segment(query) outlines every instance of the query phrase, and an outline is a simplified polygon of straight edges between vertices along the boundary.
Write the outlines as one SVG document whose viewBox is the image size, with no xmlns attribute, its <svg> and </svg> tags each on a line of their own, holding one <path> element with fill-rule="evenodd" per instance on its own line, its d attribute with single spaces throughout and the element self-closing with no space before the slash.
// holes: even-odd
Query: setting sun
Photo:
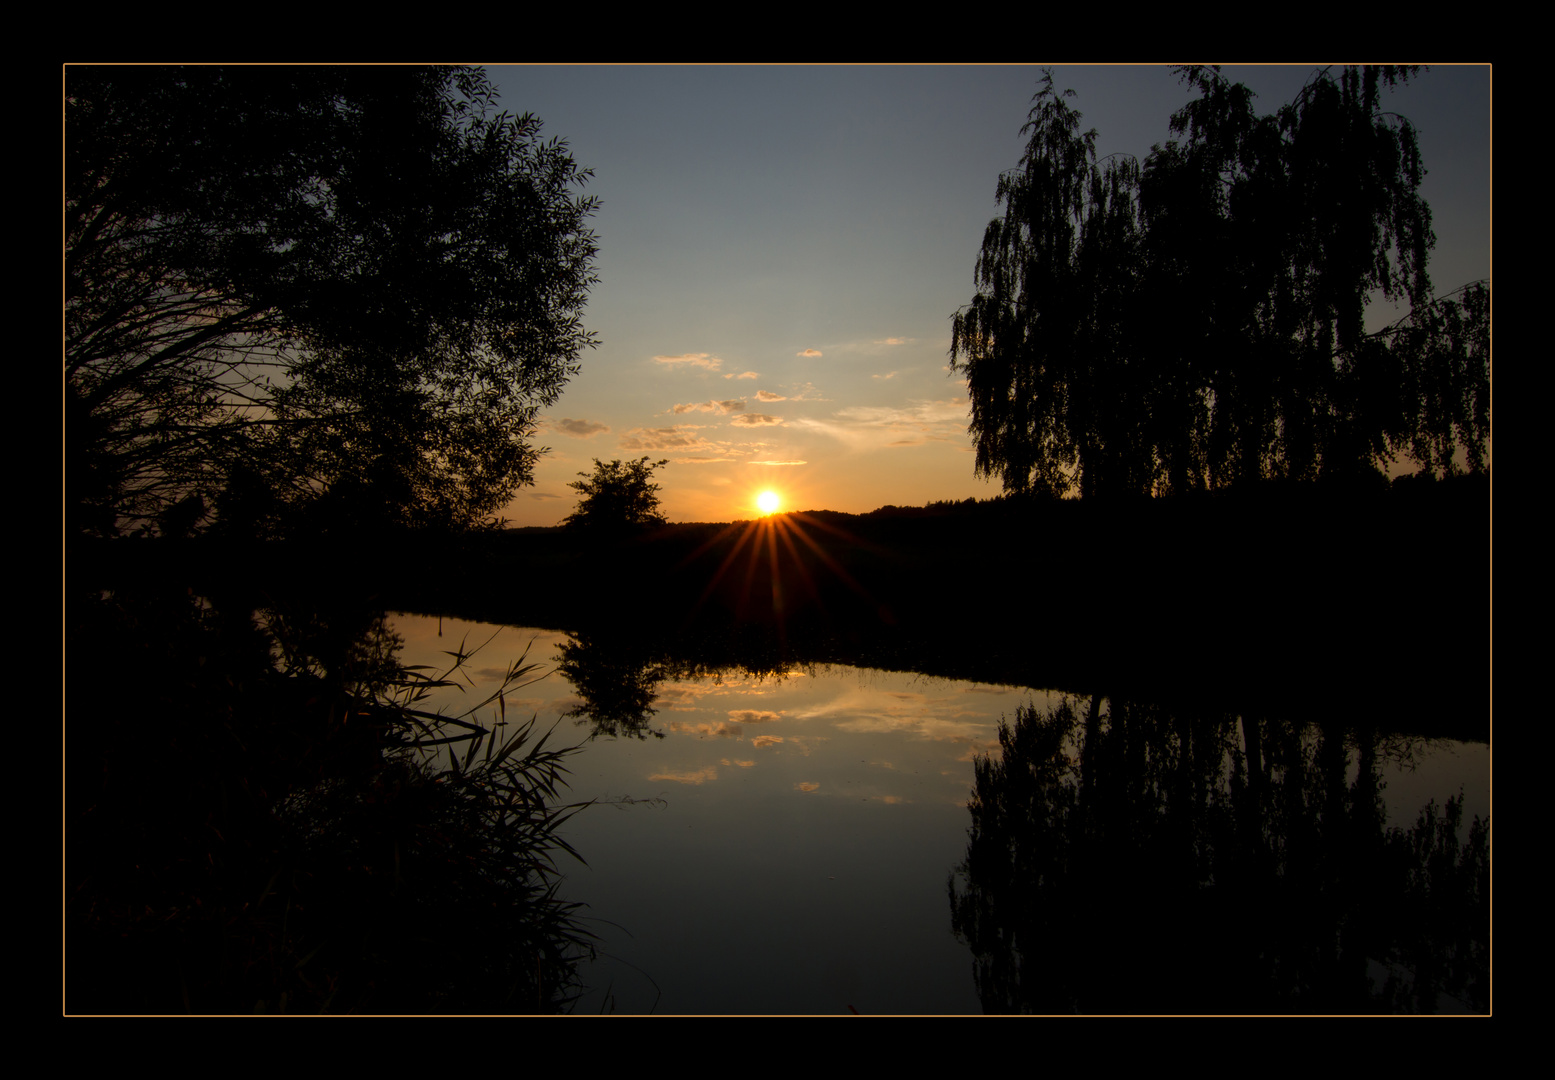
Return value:
<svg viewBox="0 0 1555 1080">
<path fill-rule="evenodd" d="M 781 499 L 777 493 L 769 489 L 762 492 L 757 498 L 756 503 L 763 514 L 769 515 L 775 512 L 781 503 Z"/>
</svg>

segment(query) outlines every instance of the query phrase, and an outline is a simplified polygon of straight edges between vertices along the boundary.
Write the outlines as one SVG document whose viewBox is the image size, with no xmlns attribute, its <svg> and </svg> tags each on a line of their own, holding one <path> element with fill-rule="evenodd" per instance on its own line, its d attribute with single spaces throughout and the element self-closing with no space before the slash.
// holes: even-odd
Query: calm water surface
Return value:
<svg viewBox="0 0 1555 1080">
<path fill-rule="evenodd" d="M 981 1013 L 971 952 L 952 932 L 947 879 L 966 856 L 974 756 L 999 752 L 998 724 L 1024 705 L 1045 709 L 1061 698 L 1043 691 L 842 667 L 757 674 L 734 672 L 657 682 L 647 737 L 597 737 L 571 759 L 573 799 L 596 802 L 567 823 L 565 837 L 589 863 L 564 865 L 566 897 L 586 903 L 602 957 L 583 972 L 590 989 L 577 1012 L 738 1013 Z M 585 741 L 592 725 L 568 715 L 588 705 L 555 666 L 563 633 L 395 615 L 405 663 L 447 667 L 448 651 L 485 645 L 464 670 L 474 684 L 461 696 L 471 704 L 495 690 L 508 666 L 525 654 L 548 675 L 506 697 L 509 722 L 535 717 L 566 745 Z M 1388 824 L 1410 825 L 1425 803 L 1464 791 L 1466 821 L 1489 814 L 1489 747 L 1440 741 L 1392 757 L 1383 767 Z M 461 695 L 443 691 L 455 711 Z"/>
</svg>

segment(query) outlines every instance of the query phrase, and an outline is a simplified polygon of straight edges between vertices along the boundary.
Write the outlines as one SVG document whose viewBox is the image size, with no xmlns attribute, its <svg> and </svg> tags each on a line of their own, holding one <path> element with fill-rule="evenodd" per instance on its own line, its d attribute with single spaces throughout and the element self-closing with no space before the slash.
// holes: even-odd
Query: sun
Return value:
<svg viewBox="0 0 1555 1080">
<path fill-rule="evenodd" d="M 763 514 L 769 515 L 775 512 L 781 504 L 780 496 L 775 491 L 768 489 L 760 493 L 755 502 Z"/>
</svg>

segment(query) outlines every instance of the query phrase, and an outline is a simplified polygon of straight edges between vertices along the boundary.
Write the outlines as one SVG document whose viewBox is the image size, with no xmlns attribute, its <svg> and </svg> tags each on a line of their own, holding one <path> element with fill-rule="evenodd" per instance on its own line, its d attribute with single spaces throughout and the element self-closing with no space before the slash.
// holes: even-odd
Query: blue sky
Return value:
<svg viewBox="0 0 1555 1080">
<path fill-rule="evenodd" d="M 1017 164 L 1025 143 L 1020 135 L 1042 67 L 544 67 L 489 68 L 508 112 L 533 112 L 594 176 L 585 191 L 598 197 L 599 283 L 592 291 L 584 322 L 602 340 L 544 422 L 538 441 L 552 449 L 505 515 L 513 525 L 553 525 L 572 510 L 576 496 L 566 485 L 597 458 L 669 458 L 659 476 L 664 510 L 671 521 L 724 521 L 757 516 L 753 498 L 766 486 L 782 492 L 787 509 L 864 510 L 997 494 L 998 485 L 974 478 L 963 385 L 947 373 L 950 317 L 974 296 L 973 267 L 994 203 L 996 177 Z M 1438 242 L 1430 264 L 1436 291 L 1443 292 L 1490 274 L 1490 75 L 1487 67 L 1437 67 L 1387 96 L 1387 107 L 1410 118 L 1419 131 Z M 1169 138 L 1168 119 L 1190 95 L 1165 67 L 1053 66 L 1055 86 L 1077 91 L 1072 103 L 1098 132 L 1098 152 L 1144 155 Z M 1225 68 L 1252 88 L 1264 113 L 1292 99 L 1315 68 Z"/>
</svg>

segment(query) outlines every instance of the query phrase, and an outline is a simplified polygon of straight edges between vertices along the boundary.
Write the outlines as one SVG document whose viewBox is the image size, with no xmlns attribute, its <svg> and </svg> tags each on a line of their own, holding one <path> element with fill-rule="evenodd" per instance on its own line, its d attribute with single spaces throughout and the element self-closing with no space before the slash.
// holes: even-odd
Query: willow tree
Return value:
<svg viewBox="0 0 1555 1080">
<path fill-rule="evenodd" d="M 1424 171 L 1413 126 L 1380 106 L 1381 89 L 1417 75 L 1414 69 L 1375 68 L 1317 72 L 1296 101 L 1267 116 L 1256 115 L 1249 90 L 1212 70 L 1189 68 L 1179 74 L 1199 95 L 1171 118 L 1172 141 L 1154 147 L 1142 165 L 1126 156 L 1097 160 L 1094 130 L 1081 133 L 1081 116 L 1045 75 L 1024 129 L 1030 140 L 1019 168 L 1001 177 L 995 193 L 1005 212 L 989 224 L 975 271 L 978 295 L 954 317 L 950 361 L 969 383 L 978 473 L 1001 478 L 1008 492 L 1161 493 L 1285 478 L 1356 474 L 1408 454 L 1424 469 L 1452 472 L 1460 449 L 1471 469 L 1482 469 L 1489 428 L 1489 301 L 1483 282 L 1434 300 L 1426 264 L 1434 239 L 1429 208 L 1418 193 Z M 1411 305 L 1411 316 L 1382 332 L 1365 330 L 1365 307 L 1376 297 Z"/>
<path fill-rule="evenodd" d="M 170 506 L 217 507 L 243 529 L 283 511 L 400 524 L 475 524 L 500 509 L 532 473 L 537 412 L 554 401 L 593 339 L 580 322 L 593 274 L 592 201 L 577 190 L 587 178 L 560 141 L 542 139 L 538 120 L 496 112 L 496 92 L 482 72 L 461 68 L 86 67 L 65 72 L 65 375 L 68 503 L 79 531 L 105 533 L 167 524 Z"/>
</svg>

